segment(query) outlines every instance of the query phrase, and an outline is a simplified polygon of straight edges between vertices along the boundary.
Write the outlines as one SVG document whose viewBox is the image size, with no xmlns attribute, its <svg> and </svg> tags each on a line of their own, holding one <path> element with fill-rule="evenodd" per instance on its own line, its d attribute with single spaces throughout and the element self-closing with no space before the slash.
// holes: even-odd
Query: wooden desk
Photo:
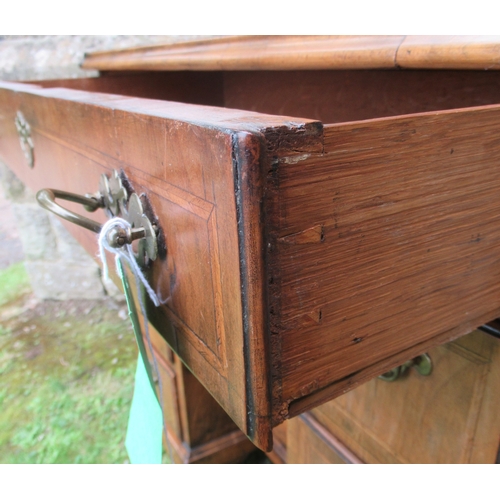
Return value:
<svg viewBox="0 0 500 500">
<path fill-rule="evenodd" d="M 130 190 L 146 194 L 165 239 L 165 253 L 147 270 L 151 285 L 169 302 L 148 312 L 152 324 L 246 435 L 262 450 L 272 449 L 272 427 L 340 395 L 435 346 L 460 337 L 500 315 L 500 265 L 496 254 L 500 237 L 497 164 L 499 156 L 500 78 L 496 72 L 500 56 L 500 40 L 494 37 L 233 37 L 222 40 L 89 55 L 84 66 L 107 71 L 97 79 L 2 85 L 0 93 L 0 155 L 25 183 L 36 189 L 50 187 L 81 193 L 95 192 L 100 173 L 121 170 Z M 13 121 L 20 110 L 29 124 L 34 148 L 34 169 L 28 167 Z M 69 228 L 93 255 L 96 250 L 95 237 L 73 226 Z"/>
</svg>

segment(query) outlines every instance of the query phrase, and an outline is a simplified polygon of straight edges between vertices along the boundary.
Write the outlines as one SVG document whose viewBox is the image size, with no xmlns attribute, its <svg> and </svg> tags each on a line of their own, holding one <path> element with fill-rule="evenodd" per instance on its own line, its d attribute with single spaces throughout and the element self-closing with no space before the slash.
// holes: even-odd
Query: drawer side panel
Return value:
<svg viewBox="0 0 500 500">
<path fill-rule="evenodd" d="M 420 345 L 423 349 L 469 332 L 498 314 L 500 303 L 500 199 L 498 195 L 500 187 L 500 106 L 478 108 L 345 124 L 325 127 L 325 152 L 297 163 L 281 163 L 279 169 L 279 230 L 276 259 L 281 275 L 281 322 L 282 396 L 284 402 L 299 399 L 340 381 L 345 380 L 343 391 L 355 383 L 352 377 L 366 369 L 402 353 L 418 355 L 410 351 Z"/>
</svg>

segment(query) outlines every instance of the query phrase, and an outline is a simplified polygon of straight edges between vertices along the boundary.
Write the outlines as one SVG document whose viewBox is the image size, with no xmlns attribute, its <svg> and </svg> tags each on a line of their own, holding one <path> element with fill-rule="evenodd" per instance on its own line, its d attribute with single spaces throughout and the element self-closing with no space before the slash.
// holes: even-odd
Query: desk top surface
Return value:
<svg viewBox="0 0 500 500">
<path fill-rule="evenodd" d="M 171 71 L 196 70 L 200 71 L 352 69 L 441 69 L 486 70 L 500 69 L 500 36 L 294 36 L 230 36 L 208 40 L 91 53 L 86 55 L 82 68 L 102 70 L 148 70 Z"/>
</svg>

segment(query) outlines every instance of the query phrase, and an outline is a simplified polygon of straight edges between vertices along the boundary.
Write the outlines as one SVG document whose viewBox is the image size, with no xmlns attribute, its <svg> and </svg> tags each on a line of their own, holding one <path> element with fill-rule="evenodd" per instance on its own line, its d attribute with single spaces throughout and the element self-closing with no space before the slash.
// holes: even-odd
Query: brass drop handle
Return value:
<svg viewBox="0 0 500 500">
<path fill-rule="evenodd" d="M 421 375 L 425 376 L 429 376 L 432 372 L 433 364 L 432 366 L 432 361 L 429 355 L 426 353 L 412 359 L 401 365 L 383 374 L 378 377 L 380 379 L 388 382 L 392 382 L 397 380 L 403 376 L 408 370 L 411 367 L 415 368 L 417 372 Z"/>
<path fill-rule="evenodd" d="M 36 198 L 38 202 L 42 207 L 51 212 L 66 220 L 99 234 L 102 228 L 101 224 L 64 208 L 56 202 L 56 199 L 61 199 L 80 204 L 84 206 L 87 211 L 92 212 L 105 206 L 102 198 L 97 198 L 89 195 L 84 196 L 54 189 L 42 189 L 37 193 Z M 108 240 L 109 244 L 113 247 L 120 247 L 126 244 L 130 244 L 135 240 L 146 237 L 146 231 L 142 226 L 128 231 L 119 229 L 110 232 Z"/>
</svg>

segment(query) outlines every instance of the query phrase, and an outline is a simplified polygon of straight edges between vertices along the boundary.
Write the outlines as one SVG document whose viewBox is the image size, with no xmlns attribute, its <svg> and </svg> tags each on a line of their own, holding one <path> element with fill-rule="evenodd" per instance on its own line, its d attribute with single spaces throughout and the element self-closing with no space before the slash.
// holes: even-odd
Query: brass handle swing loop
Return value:
<svg viewBox="0 0 500 500">
<path fill-rule="evenodd" d="M 104 207 L 104 201 L 91 196 L 84 196 L 53 189 L 42 189 L 37 193 L 36 198 L 38 202 L 42 207 L 66 220 L 99 234 L 102 228 L 101 224 L 64 208 L 56 203 L 56 199 L 61 199 L 81 204 L 87 210 L 91 212 Z M 110 232 L 110 245 L 114 247 L 120 247 L 126 244 L 130 244 L 134 240 L 146 237 L 144 228 L 140 227 L 128 231 L 122 230 L 118 230 Z"/>
<path fill-rule="evenodd" d="M 92 212 L 103 206 L 102 202 L 96 198 L 84 196 L 53 189 L 42 189 L 37 193 L 36 198 L 38 202 L 42 207 L 51 212 L 68 221 L 90 230 L 96 233 L 100 233 L 102 225 L 92 220 L 72 212 L 64 208 L 55 202 L 56 199 L 61 199 L 77 203 L 84 205 L 87 210 Z"/>
</svg>

